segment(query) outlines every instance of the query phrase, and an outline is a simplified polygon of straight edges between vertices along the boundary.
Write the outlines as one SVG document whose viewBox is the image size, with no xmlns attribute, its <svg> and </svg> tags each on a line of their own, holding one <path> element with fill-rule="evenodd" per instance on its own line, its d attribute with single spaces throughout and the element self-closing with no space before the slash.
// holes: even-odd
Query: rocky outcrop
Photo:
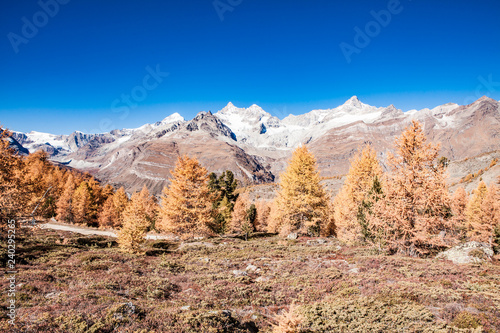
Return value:
<svg viewBox="0 0 500 333">
<path fill-rule="evenodd" d="M 449 260 L 456 264 L 480 263 L 487 260 L 491 260 L 494 254 L 492 247 L 489 244 L 472 241 L 462 244 L 458 245 L 450 249 L 440 253 L 435 257 L 438 259 L 444 259 Z"/>
</svg>

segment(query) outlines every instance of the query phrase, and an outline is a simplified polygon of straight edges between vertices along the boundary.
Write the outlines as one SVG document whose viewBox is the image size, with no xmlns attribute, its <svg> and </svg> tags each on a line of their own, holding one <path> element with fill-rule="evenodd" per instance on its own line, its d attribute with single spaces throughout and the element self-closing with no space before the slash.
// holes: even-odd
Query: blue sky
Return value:
<svg viewBox="0 0 500 333">
<path fill-rule="evenodd" d="M 394 105 L 404 110 L 432 107 L 449 102 L 467 104 L 484 95 L 500 100 L 500 4 L 498 0 L 454 1 L 394 0 L 386 1 L 278 0 L 184 0 L 174 1 L 146 0 L 142 1 L 52 0 L 31 1 L 3 0 L 0 5 L 0 78 L 0 123 L 13 130 L 68 134 L 73 131 L 100 132 L 116 128 L 130 128 L 157 121 L 175 112 L 189 119 L 202 110 L 218 111 L 230 101 L 241 107 L 257 104 L 280 118 L 290 114 L 301 114 L 316 108 L 336 107 L 355 94 L 364 102 L 376 106 Z"/>
</svg>

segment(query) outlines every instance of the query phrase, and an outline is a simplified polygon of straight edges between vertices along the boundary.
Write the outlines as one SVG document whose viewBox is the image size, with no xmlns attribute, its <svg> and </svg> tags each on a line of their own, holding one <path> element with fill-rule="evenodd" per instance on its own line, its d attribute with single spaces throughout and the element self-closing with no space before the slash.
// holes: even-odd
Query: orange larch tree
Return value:
<svg viewBox="0 0 500 333">
<path fill-rule="evenodd" d="M 466 210 L 467 224 L 467 239 L 477 241 L 493 244 L 494 230 L 500 226 L 500 218 L 499 195 L 496 185 L 492 184 L 488 188 L 485 183 L 481 181 L 468 202 Z"/>
<path fill-rule="evenodd" d="M 141 253 L 141 245 L 145 240 L 146 233 L 151 226 L 150 216 L 151 210 L 149 198 L 145 196 L 145 192 L 141 191 L 133 194 L 130 201 L 123 212 L 122 218 L 123 220 L 123 225 L 118 234 L 118 243 L 123 250 L 133 253 Z"/>
<path fill-rule="evenodd" d="M 358 150 L 358 152 L 351 160 L 350 168 L 344 184 L 334 200 L 334 216 L 337 227 L 337 235 L 340 240 L 350 243 L 356 242 L 362 238 L 362 228 L 357 218 L 358 211 L 363 201 L 372 187 L 375 178 L 381 179 L 382 175 L 382 170 L 374 149 L 368 145 Z"/>
<path fill-rule="evenodd" d="M 373 234 L 378 235 L 379 239 L 385 240 L 389 249 L 414 256 L 427 253 L 430 249 L 449 246 L 452 239 L 453 226 L 451 222 L 450 199 L 445 179 L 445 170 L 443 165 L 437 162 L 439 147 L 428 143 L 421 124 L 417 121 L 413 121 L 395 141 L 396 155 L 389 154 L 388 161 L 391 171 L 385 179 L 384 183 L 383 198 L 374 205 L 373 213 L 369 219 Z"/>
<path fill-rule="evenodd" d="M 199 164 L 196 158 L 191 158 L 187 156 L 182 156 L 178 158 L 175 169 L 171 172 L 172 176 L 170 185 L 164 189 L 161 201 L 160 217 L 157 224 L 157 228 L 166 232 L 181 236 L 183 238 L 212 235 L 213 207 L 213 200 L 211 192 L 208 186 L 208 177 L 207 170 Z"/>
<path fill-rule="evenodd" d="M 317 169 L 316 160 L 312 153 L 310 153 L 306 146 L 301 146 L 295 150 L 285 172 L 281 175 L 280 182 L 280 188 L 274 203 L 275 207 L 271 218 L 271 222 L 268 227 L 273 232 L 278 232 L 282 235 L 297 232 L 313 235 L 322 235 L 326 236 L 334 234 L 334 227 L 330 198 L 320 183 L 319 171 Z"/>
</svg>

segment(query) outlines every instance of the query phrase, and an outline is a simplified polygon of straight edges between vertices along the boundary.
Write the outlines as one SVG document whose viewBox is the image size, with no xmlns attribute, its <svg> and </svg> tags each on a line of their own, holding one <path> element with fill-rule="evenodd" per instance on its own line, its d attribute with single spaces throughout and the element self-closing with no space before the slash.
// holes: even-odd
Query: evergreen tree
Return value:
<svg viewBox="0 0 500 333">
<path fill-rule="evenodd" d="M 312 235 L 328 235 L 334 232 L 330 201 L 329 197 L 320 183 L 320 178 L 316 164 L 316 160 L 312 154 L 308 150 L 306 146 L 302 146 L 295 150 L 285 172 L 281 175 L 279 191 L 275 200 L 275 209 L 272 218 L 272 222 L 269 226 L 273 231 L 278 232 L 283 235 L 294 232 L 306 233 Z"/>
<path fill-rule="evenodd" d="M 238 196 L 235 192 L 237 186 L 237 182 L 232 171 L 227 170 L 218 177 L 215 173 L 211 173 L 209 176 L 208 186 L 214 198 L 213 207 L 215 213 L 213 221 L 213 228 L 216 233 L 223 234 L 229 229 L 229 225 L 231 221 L 231 215 L 234 208 L 234 205 Z"/>
<path fill-rule="evenodd" d="M 357 154 L 351 159 L 351 165 L 347 176 L 343 186 L 334 200 L 334 216 L 337 227 L 338 238 L 346 242 L 352 243 L 358 241 L 362 236 L 366 236 L 366 228 L 362 232 L 362 227 L 357 216 L 361 209 L 366 196 L 373 186 L 374 178 L 380 179 L 382 175 L 382 171 L 376 153 L 370 145 L 368 145 L 358 150 Z"/>
<path fill-rule="evenodd" d="M 374 176 L 372 186 L 361 203 L 358 207 L 357 217 L 357 221 L 359 225 L 361 234 L 364 240 L 369 240 L 374 241 L 378 239 L 377 235 L 373 234 L 369 225 L 369 217 L 372 213 L 372 209 L 373 205 L 377 203 L 383 196 L 383 192 L 382 185 L 377 176 Z"/>
<path fill-rule="evenodd" d="M 201 166 L 195 158 L 190 158 L 187 156 L 183 156 L 178 159 L 175 169 L 172 173 L 171 184 L 164 189 L 161 203 L 160 218 L 157 224 L 159 229 L 186 238 L 197 236 L 206 236 L 212 234 L 213 211 L 212 202 L 212 195 L 209 188 L 207 170 Z"/>
</svg>

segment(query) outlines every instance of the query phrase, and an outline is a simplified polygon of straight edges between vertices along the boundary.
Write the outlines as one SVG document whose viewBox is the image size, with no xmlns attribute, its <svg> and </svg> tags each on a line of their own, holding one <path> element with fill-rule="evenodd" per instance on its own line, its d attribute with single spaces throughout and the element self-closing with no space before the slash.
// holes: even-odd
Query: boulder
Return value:
<svg viewBox="0 0 500 333">
<path fill-rule="evenodd" d="M 492 247 L 489 244 L 472 241 L 470 242 L 464 243 L 456 246 L 443 252 L 439 253 L 436 257 L 438 259 L 444 259 L 449 260 L 456 264 L 479 263 L 491 259 L 494 254 Z"/>
<path fill-rule="evenodd" d="M 232 273 L 236 276 L 246 276 L 249 274 L 245 271 L 239 270 L 233 270 Z"/>
</svg>

